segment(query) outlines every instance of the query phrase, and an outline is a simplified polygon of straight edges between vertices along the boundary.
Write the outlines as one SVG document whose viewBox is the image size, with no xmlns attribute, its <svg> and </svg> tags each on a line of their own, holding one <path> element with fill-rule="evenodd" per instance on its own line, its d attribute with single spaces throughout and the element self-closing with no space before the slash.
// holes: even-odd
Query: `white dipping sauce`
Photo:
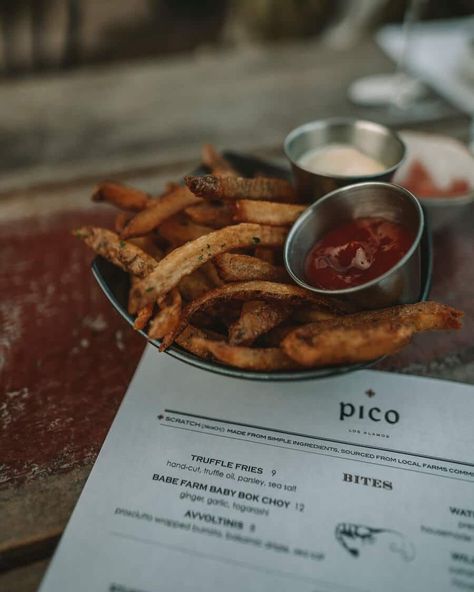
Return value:
<svg viewBox="0 0 474 592">
<path fill-rule="evenodd" d="M 334 143 L 308 151 L 298 160 L 298 164 L 306 170 L 316 173 L 328 175 L 353 176 L 369 175 L 383 172 L 387 167 L 380 162 L 365 154 L 353 146 L 346 144 L 338 144 Z"/>
</svg>

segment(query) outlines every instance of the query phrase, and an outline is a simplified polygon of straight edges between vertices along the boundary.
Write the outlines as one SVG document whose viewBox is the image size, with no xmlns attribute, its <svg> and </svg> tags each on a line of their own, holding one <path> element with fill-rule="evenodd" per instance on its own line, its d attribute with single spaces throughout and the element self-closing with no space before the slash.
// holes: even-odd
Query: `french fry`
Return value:
<svg viewBox="0 0 474 592">
<path fill-rule="evenodd" d="M 221 278 L 213 261 L 211 260 L 203 264 L 200 269 L 208 280 L 212 287 L 217 287 L 221 286 L 225 283 Z"/>
<path fill-rule="evenodd" d="M 194 195 L 207 199 L 234 200 L 242 199 L 293 202 L 297 200 L 296 194 L 292 185 L 287 181 L 281 179 L 260 177 L 258 178 L 249 178 L 226 176 L 228 177 L 221 177 L 214 175 L 206 175 L 204 176 L 186 176 L 185 179 L 186 184 Z"/>
<path fill-rule="evenodd" d="M 414 332 L 413 327 L 400 325 L 400 323 L 389 320 L 379 320 L 367 326 L 341 325 L 326 329 L 323 322 L 318 334 L 313 336 L 310 345 L 296 341 L 292 336 L 300 330 L 297 329 L 283 339 L 282 346 L 287 355 L 298 363 L 302 365 L 311 367 L 370 361 L 382 356 L 396 353 L 409 342 Z"/>
<path fill-rule="evenodd" d="M 205 293 L 213 288 L 213 286 L 208 280 L 199 268 L 193 272 L 183 277 L 178 284 L 178 288 L 183 298 L 188 301 L 191 301 L 201 296 Z M 141 293 L 144 293 L 143 288 Z"/>
<path fill-rule="evenodd" d="M 147 278 L 144 284 L 147 299 L 151 301 L 165 294 L 177 285 L 182 278 L 200 267 L 207 261 L 219 254 L 233 249 L 251 246 L 257 244 L 272 246 L 282 246 L 286 235 L 286 230 L 275 227 L 268 227 L 251 224 L 241 224 L 220 229 L 181 246 L 169 253 L 163 260 L 159 262 L 155 270 Z"/>
<path fill-rule="evenodd" d="M 203 145 L 201 152 L 202 163 L 209 168 L 214 175 L 219 176 L 237 176 L 237 172 L 232 166 L 221 154 L 217 152 L 213 145 L 207 143 Z"/>
<path fill-rule="evenodd" d="M 286 271 L 283 267 L 277 267 L 258 258 L 246 255 L 228 253 L 224 253 L 215 257 L 214 262 L 217 267 L 220 277 L 226 282 L 257 280 L 263 280 L 282 283 L 289 282 L 289 277 Z"/>
<path fill-rule="evenodd" d="M 173 216 L 162 223 L 159 230 L 159 234 L 173 245 L 177 246 L 196 239 L 213 231 L 213 228 L 205 226 L 199 225 L 183 217 Z"/>
<path fill-rule="evenodd" d="M 201 199 L 192 194 L 187 187 L 173 185 L 170 190 L 160 197 L 155 200 L 153 204 L 138 213 L 127 223 L 121 235 L 124 239 L 145 235 L 161 225 L 165 220 L 185 209 L 190 206 L 201 202 Z"/>
<path fill-rule="evenodd" d="M 459 329 L 462 324 L 462 312 L 449 306 L 432 301 L 426 301 L 413 304 L 400 305 L 382 309 L 364 311 L 346 315 L 329 321 L 325 321 L 325 326 L 367 326 L 371 323 L 383 320 L 397 322 L 413 328 L 417 332 L 421 331 L 451 329 Z M 307 340 L 319 330 L 320 324 L 316 322 L 300 328 L 297 333 Z"/>
<path fill-rule="evenodd" d="M 208 351 L 206 347 L 202 347 L 197 339 L 199 338 L 205 340 L 209 338 L 209 332 L 203 330 L 189 324 L 177 338 L 176 342 L 179 346 L 200 358 L 209 359 L 213 356 L 210 351 Z M 212 334 L 212 339 L 216 340 L 220 339 L 217 334 Z"/>
<path fill-rule="evenodd" d="M 162 259 L 164 255 L 163 251 L 156 243 L 156 237 L 150 234 L 142 237 L 138 237 L 130 239 L 126 241 L 138 247 L 158 261 Z"/>
<path fill-rule="evenodd" d="M 187 305 L 183 310 L 179 324 L 174 332 L 164 337 L 164 347 L 168 347 L 189 322 L 194 314 L 199 311 L 204 311 L 218 302 L 237 300 L 245 301 L 250 300 L 262 300 L 283 303 L 286 307 L 298 304 L 306 304 L 336 311 L 344 311 L 344 305 L 337 300 L 319 295 L 292 284 L 284 284 L 262 281 L 251 281 L 230 283 L 207 292 Z"/>
<path fill-rule="evenodd" d="M 218 301 L 212 305 L 193 315 L 193 322 L 194 324 L 196 319 L 210 319 L 211 324 L 215 325 L 219 324 L 225 328 L 226 340 L 229 327 L 240 318 L 242 304 L 239 300 L 234 301 L 224 301 L 220 302 Z M 196 326 L 201 326 L 199 322 L 196 322 Z"/>
<path fill-rule="evenodd" d="M 231 209 L 228 204 L 211 202 L 206 202 L 186 208 L 185 212 L 193 222 L 214 228 L 220 228 L 234 224 L 233 223 L 233 214 Z"/>
<path fill-rule="evenodd" d="M 253 301 L 244 302 L 239 319 L 229 327 L 228 340 L 231 345 L 250 345 L 260 336 L 266 333 L 278 325 L 289 317 L 291 313 L 291 308 L 284 308 L 273 303 L 257 300 Z"/>
<path fill-rule="evenodd" d="M 138 247 L 126 241 L 120 239 L 118 235 L 109 230 L 97 227 L 90 226 L 86 226 L 78 229 L 73 232 L 76 237 L 80 238 L 91 248 L 98 254 L 102 256 L 125 271 L 142 278 L 148 275 L 159 264 L 156 260 Z"/>
<path fill-rule="evenodd" d="M 159 305 L 160 310 L 156 314 L 151 321 L 148 331 L 148 336 L 153 339 L 161 339 L 165 335 L 171 331 L 173 331 L 179 321 L 182 303 L 181 293 L 177 289 L 173 289 Z"/>
<path fill-rule="evenodd" d="M 308 206 L 295 204 L 277 203 L 243 199 L 235 201 L 233 218 L 235 222 L 250 222 L 274 226 L 288 226 L 292 225 L 305 209 Z"/>
<path fill-rule="evenodd" d="M 149 205 L 153 203 L 153 200 L 149 194 L 135 188 L 116 182 L 103 182 L 96 187 L 91 200 L 98 202 L 105 201 L 123 210 L 134 212 L 138 212 L 144 209 Z"/>
<path fill-rule="evenodd" d="M 130 287 L 128 297 L 128 303 L 127 310 L 130 315 L 137 315 L 138 311 L 144 306 L 143 298 L 142 295 L 143 291 L 140 284 L 143 280 L 142 280 L 136 276 L 132 275 L 130 277 Z"/>
<path fill-rule="evenodd" d="M 298 368 L 298 364 L 290 358 L 279 348 L 252 348 L 248 347 L 231 345 L 223 341 L 216 341 L 199 337 L 191 337 L 190 340 L 192 346 L 196 351 L 207 352 L 220 362 L 243 369 L 258 371 L 278 371 Z"/>
<path fill-rule="evenodd" d="M 134 322 L 134 329 L 138 331 L 144 329 L 148 323 L 153 313 L 154 303 L 148 303 L 138 310 L 137 316 Z"/>
<path fill-rule="evenodd" d="M 299 323 L 305 324 L 323 321 L 332 320 L 340 317 L 340 314 L 337 314 L 328 310 L 323 310 L 320 308 L 309 308 L 305 307 L 300 309 L 295 309 L 293 313 L 292 318 Z"/>
<path fill-rule="evenodd" d="M 130 315 L 136 316 L 139 312 L 142 309 L 148 304 L 143 297 L 143 293 L 144 293 L 142 284 L 143 280 L 136 276 L 130 274 L 130 285 L 128 297 L 128 301 L 127 310 Z"/>
<path fill-rule="evenodd" d="M 116 214 L 114 222 L 114 229 L 117 234 L 120 234 L 123 230 L 125 226 L 130 218 L 130 216 L 127 212 L 123 211 L 121 211 Z"/>
<path fill-rule="evenodd" d="M 364 312 L 343 316 L 337 319 L 312 323 L 298 328 L 286 336 L 281 344 L 288 355 L 303 365 L 319 365 L 345 363 L 370 360 L 382 355 L 393 353 L 402 345 L 410 339 L 411 335 L 417 332 L 431 330 L 456 329 L 461 326 L 462 313 L 448 306 L 433 302 L 421 302 L 416 304 L 402 305 L 385 309 Z"/>
<path fill-rule="evenodd" d="M 284 323 L 275 327 L 263 335 L 259 340 L 259 344 L 263 347 L 280 347 L 283 340 L 289 333 L 295 330 L 299 326 L 296 324 L 288 324 Z"/>
<path fill-rule="evenodd" d="M 254 256 L 259 259 L 272 265 L 275 265 L 276 261 L 275 253 L 273 249 L 262 246 L 257 246 L 254 251 Z"/>
</svg>

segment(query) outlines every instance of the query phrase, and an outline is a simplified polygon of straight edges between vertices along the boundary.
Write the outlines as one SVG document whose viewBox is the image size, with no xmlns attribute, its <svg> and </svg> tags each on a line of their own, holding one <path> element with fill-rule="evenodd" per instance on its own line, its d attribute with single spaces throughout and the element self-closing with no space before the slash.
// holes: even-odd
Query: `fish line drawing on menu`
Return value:
<svg viewBox="0 0 474 592">
<path fill-rule="evenodd" d="M 376 528 L 360 524 L 350 523 L 337 523 L 335 530 L 335 538 L 346 551 L 355 558 L 359 558 L 361 554 L 361 549 L 368 544 L 383 544 L 388 545 L 389 550 L 399 555 L 405 561 L 410 563 L 416 556 L 414 544 L 403 534 L 398 531 L 392 529 Z"/>
</svg>

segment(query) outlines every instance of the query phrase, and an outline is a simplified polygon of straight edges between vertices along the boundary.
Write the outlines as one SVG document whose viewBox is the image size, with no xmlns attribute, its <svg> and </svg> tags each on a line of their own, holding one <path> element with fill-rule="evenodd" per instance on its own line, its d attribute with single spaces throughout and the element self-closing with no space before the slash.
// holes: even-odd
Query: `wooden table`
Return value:
<svg viewBox="0 0 474 592">
<path fill-rule="evenodd" d="M 0 337 L 1 390 L 0 395 L 0 590 L 24 592 L 36 589 L 118 407 L 144 347 L 144 341 L 124 324 L 102 296 L 89 271 L 91 254 L 70 235 L 71 228 L 86 223 L 110 224 L 112 213 L 107 207 L 91 206 L 88 200 L 94 183 L 105 176 L 120 179 L 157 193 L 167 180 L 178 178 L 197 164 L 200 145 L 205 141 L 270 158 L 281 158 L 281 140 L 291 128 L 304 121 L 335 114 L 368 117 L 398 127 L 417 127 L 467 139 L 468 119 L 447 105 L 441 104 L 442 120 L 415 123 L 380 110 L 356 108 L 346 100 L 348 82 L 361 75 L 386 71 L 393 67 L 374 45 L 367 41 L 354 50 L 340 53 L 319 48 L 315 43 L 248 49 L 242 52 L 211 54 L 80 71 L 64 76 L 16 81 L 0 86 L 0 135 L 4 148 L 0 165 L 0 257 L 2 333 Z M 466 310 L 465 328 L 456 334 L 420 336 L 406 351 L 382 364 L 382 368 L 474 383 L 474 234 L 472 212 L 448 231 L 435 236 L 435 266 L 432 296 Z"/>
</svg>

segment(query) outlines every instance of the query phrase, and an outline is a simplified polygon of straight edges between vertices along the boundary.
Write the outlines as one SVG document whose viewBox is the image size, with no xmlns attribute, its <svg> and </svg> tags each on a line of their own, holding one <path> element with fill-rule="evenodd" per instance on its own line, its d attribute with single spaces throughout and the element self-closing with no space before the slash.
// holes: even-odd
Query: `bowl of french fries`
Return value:
<svg viewBox="0 0 474 592">
<path fill-rule="evenodd" d="M 118 209 L 113 228 L 82 227 L 73 232 L 97 254 L 92 270 L 102 289 L 123 318 L 161 351 L 202 369 L 234 377 L 262 380 L 296 380 L 322 377 L 358 369 L 401 349 L 420 331 L 460 328 L 462 312 L 440 303 L 426 301 L 430 285 L 429 237 L 424 236 L 421 302 L 369 311 L 357 310 L 339 298 L 315 293 L 296 284 L 288 275 L 283 264 L 283 247 L 290 228 L 307 206 L 298 196 L 285 170 L 255 159 L 231 154 L 226 158 L 209 145 L 205 145 L 202 154 L 203 167 L 179 183 L 170 183 L 165 191 L 157 197 L 116 182 L 101 182 L 92 195 L 93 201 L 106 202 Z"/>
</svg>

